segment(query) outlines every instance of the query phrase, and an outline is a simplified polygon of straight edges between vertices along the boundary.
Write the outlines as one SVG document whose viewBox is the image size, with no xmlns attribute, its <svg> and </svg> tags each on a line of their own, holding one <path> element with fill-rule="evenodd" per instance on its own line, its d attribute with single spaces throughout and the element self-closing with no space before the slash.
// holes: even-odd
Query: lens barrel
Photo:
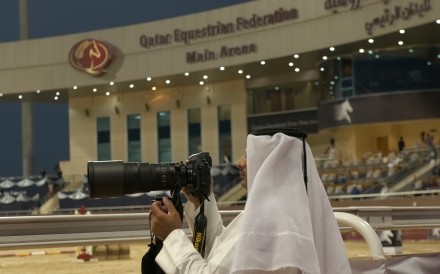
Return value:
<svg viewBox="0 0 440 274">
<path fill-rule="evenodd" d="M 133 162 L 125 163 L 122 161 L 88 161 L 88 174 L 89 194 L 90 198 L 119 197 L 128 194 L 139 193 L 160 190 L 173 190 L 178 181 L 182 187 L 187 184 L 187 167 L 182 163 L 166 163 L 154 164 Z"/>
<path fill-rule="evenodd" d="M 89 187 L 89 198 L 120 197 L 127 194 L 140 193 L 159 190 L 175 190 L 180 191 L 180 188 L 188 185 L 192 185 L 191 195 L 198 197 L 208 197 L 210 190 L 210 184 L 211 178 L 210 173 L 210 169 L 212 162 L 208 152 L 202 152 L 190 155 L 187 167 L 183 162 L 167 163 L 149 163 L 131 162 L 125 163 L 121 160 L 105 161 L 88 161 L 87 168 L 87 175 Z"/>
<path fill-rule="evenodd" d="M 90 198 L 112 197 L 116 197 L 123 196 L 125 191 L 124 182 L 124 166 L 123 161 L 89 161 L 87 167 L 88 180 L 89 188 L 89 194 Z"/>
</svg>

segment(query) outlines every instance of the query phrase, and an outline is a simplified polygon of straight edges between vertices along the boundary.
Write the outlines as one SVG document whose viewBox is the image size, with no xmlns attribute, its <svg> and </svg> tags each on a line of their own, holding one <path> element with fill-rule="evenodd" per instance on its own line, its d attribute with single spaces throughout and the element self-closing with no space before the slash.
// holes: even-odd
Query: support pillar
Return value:
<svg viewBox="0 0 440 274">
<path fill-rule="evenodd" d="M 22 102 L 21 106 L 22 120 L 22 176 L 27 177 L 34 174 L 34 167 L 33 138 L 32 106 L 31 102 Z M 28 0 L 19 0 L 20 36 L 20 40 L 25 40 L 29 39 L 28 9 Z"/>
</svg>

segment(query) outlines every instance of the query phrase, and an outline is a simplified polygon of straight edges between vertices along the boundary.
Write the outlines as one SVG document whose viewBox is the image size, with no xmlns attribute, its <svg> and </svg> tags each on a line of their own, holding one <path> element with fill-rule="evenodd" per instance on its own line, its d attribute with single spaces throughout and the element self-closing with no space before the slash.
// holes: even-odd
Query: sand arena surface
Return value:
<svg viewBox="0 0 440 274">
<path fill-rule="evenodd" d="M 129 244 L 129 257 L 122 259 L 112 259 L 87 262 L 79 262 L 75 261 L 75 247 L 66 247 L 25 250 L 4 250 L 0 251 L 0 274 L 21 274 L 25 273 L 40 274 L 80 274 L 99 273 L 112 274 L 141 273 L 141 269 L 140 264 L 142 257 L 147 250 L 146 243 Z M 440 243 L 437 241 L 404 241 L 403 246 L 404 254 L 408 254 L 440 252 Z M 345 241 L 347 253 L 350 258 L 363 257 L 368 257 L 369 250 L 365 242 L 361 240 L 354 241 Z M 46 254 L 56 254 L 54 255 L 27 255 L 31 252 L 38 253 L 44 253 L 44 250 Z M 12 254 L 24 255 L 22 256 L 9 256 Z M 59 254 L 61 251 L 70 253 Z"/>
<path fill-rule="evenodd" d="M 118 259 L 112 259 L 83 262 L 76 261 L 75 247 L 68 247 L 46 248 L 22 250 L 0 251 L 0 274 L 22 274 L 24 273 L 43 274 L 53 273 L 60 274 L 77 274 L 100 273 L 112 274 L 141 273 L 141 266 L 140 264 L 142 257 L 148 248 L 146 243 L 141 243 L 137 244 L 130 244 L 129 247 L 130 252 L 128 258 Z M 28 255 L 30 252 L 52 254 L 54 255 Z M 12 257 L 11 254 L 23 255 Z M 59 254 L 61 252 L 65 253 Z"/>
</svg>

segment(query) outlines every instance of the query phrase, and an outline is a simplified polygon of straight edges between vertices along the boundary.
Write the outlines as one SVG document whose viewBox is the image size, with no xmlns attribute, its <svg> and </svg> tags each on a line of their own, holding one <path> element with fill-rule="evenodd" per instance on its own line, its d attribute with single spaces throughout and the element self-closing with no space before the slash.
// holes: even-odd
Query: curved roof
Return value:
<svg viewBox="0 0 440 274">
<path fill-rule="evenodd" d="M 205 11 L 232 5 L 248 2 L 253 0 L 234 0 L 208 1 L 192 0 L 180 1 L 182 0 L 153 1 L 138 0 L 122 1 L 95 0 L 91 1 L 85 0 L 61 0 L 57 1 L 49 0 L 27 0 L 23 1 L 17 0 L 12 1 L 0 1 L 0 25 L 9 27 L 0 29 L 0 42 L 20 40 L 20 2 L 27 6 L 27 10 L 28 16 L 26 20 L 29 27 L 29 33 L 28 37 L 31 39 L 63 35 L 131 25 L 176 17 Z"/>
</svg>

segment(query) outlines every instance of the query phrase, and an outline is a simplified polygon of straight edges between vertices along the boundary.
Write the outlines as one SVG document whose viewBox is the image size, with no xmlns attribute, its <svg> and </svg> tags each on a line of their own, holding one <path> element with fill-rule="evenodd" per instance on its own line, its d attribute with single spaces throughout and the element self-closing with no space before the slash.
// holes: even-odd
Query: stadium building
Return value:
<svg viewBox="0 0 440 274">
<path fill-rule="evenodd" d="M 86 174 L 86 161 L 116 159 L 147 162 L 180 161 L 195 151 L 210 151 L 215 164 L 220 164 L 226 153 L 236 160 L 244 151 L 246 133 L 264 125 L 292 126 L 310 133 L 309 141 L 316 154 L 324 153 L 330 139 L 336 140 L 339 161 L 360 160 L 366 152 L 387 154 L 396 150 L 399 137 L 403 135 L 408 147 L 416 146 L 422 132 L 431 133 L 437 142 L 440 117 L 439 98 L 439 7 L 435 1 L 279 1 L 254 1 L 151 22 L 58 36 L 10 42 L 0 44 L 1 60 L 0 81 L 1 101 L 22 101 L 23 108 L 36 102 L 63 102 L 68 104 L 69 157 L 59 163 L 64 175 Z M 23 171 L 24 175 L 38 173 L 40 166 L 35 166 L 31 157 L 33 144 L 23 141 Z M 23 114 L 23 122 L 31 123 L 31 114 Z"/>
<path fill-rule="evenodd" d="M 1 211 L 31 211 L 36 201 L 41 208 L 34 212 L 44 214 L 69 212 L 82 206 L 123 208 L 128 205 L 133 210 L 144 210 L 152 198 L 140 195 L 108 200 L 89 200 L 83 185 L 89 161 L 121 160 L 125 162 L 181 162 L 195 152 L 208 151 L 212 157 L 214 167 L 211 171 L 216 183 L 214 190 L 220 202 L 233 203 L 245 199 L 245 192 L 234 179 L 233 163 L 245 152 L 247 133 L 263 127 L 293 127 L 308 133 L 307 140 L 314 153 L 322 181 L 333 206 L 416 206 L 438 206 L 440 168 L 438 159 L 440 119 L 440 3 L 435 0 L 356 0 L 352 1 L 320 0 L 226 1 L 191 7 L 174 0 L 176 6 L 163 13 L 163 5 L 139 3 L 137 7 L 126 4 L 133 17 L 110 22 L 103 19 L 110 10 L 117 10 L 119 4 L 95 0 L 87 11 L 66 3 L 66 14 L 58 10 L 57 17 L 44 17 L 35 0 L 22 0 L 4 9 L 2 18 L 8 19 L 8 11 L 21 15 L 13 28 L 19 35 L 0 36 L 0 120 L 5 130 L 0 136 L 0 147 L 3 151 L 0 165 Z M 41 187 L 49 185 L 40 167 L 46 167 L 49 174 L 53 163 L 58 169 L 46 194 Z M 43 26 L 48 19 L 54 26 L 63 18 L 78 25 L 60 22 L 64 30 Z M 100 23 L 90 27 L 77 20 L 82 16 L 85 23 L 95 15 Z M 386 199 L 395 195 L 406 199 Z M 416 196 L 408 192 L 419 191 Z"/>
</svg>

